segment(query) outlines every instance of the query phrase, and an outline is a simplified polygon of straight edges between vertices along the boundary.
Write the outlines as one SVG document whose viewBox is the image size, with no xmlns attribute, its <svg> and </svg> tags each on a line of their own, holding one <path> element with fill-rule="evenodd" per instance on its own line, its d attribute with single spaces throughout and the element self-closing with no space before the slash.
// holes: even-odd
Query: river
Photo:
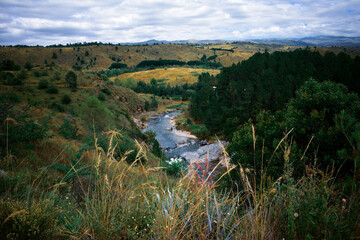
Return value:
<svg viewBox="0 0 360 240">
<path fill-rule="evenodd" d="M 183 135 L 181 131 L 175 129 L 175 127 L 171 120 L 174 117 L 182 112 L 182 110 L 177 110 L 172 112 L 155 115 L 148 120 L 147 125 L 143 132 L 150 130 L 156 131 L 156 138 L 163 150 L 165 154 L 168 158 L 176 157 L 182 157 L 190 163 L 196 160 L 204 161 L 206 156 L 208 155 L 210 161 L 215 160 L 221 155 L 222 149 L 218 142 L 208 144 L 205 140 L 201 140 L 192 138 L 185 136 L 186 134 Z"/>
</svg>

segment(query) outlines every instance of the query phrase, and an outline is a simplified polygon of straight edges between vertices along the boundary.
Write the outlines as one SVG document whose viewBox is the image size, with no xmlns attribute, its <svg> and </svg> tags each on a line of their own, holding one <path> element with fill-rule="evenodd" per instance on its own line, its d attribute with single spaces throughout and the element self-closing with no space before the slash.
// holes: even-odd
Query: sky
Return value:
<svg viewBox="0 0 360 240">
<path fill-rule="evenodd" d="M 18 44 L 33 45 L 41 45 L 62 44 L 80 42 L 92 42 L 96 41 L 106 43 L 140 42 L 152 39 L 163 40 L 212 40 L 216 39 L 233 40 L 240 40 L 260 38 L 295 38 L 324 35 L 353 37 L 360 36 L 360 0 L 303 0 L 299 1 L 269 0 L 265 1 L 245 0 L 177 0 L 165 1 L 159 0 L 30 0 L 0 0 L 0 45 L 14 45 Z"/>
</svg>

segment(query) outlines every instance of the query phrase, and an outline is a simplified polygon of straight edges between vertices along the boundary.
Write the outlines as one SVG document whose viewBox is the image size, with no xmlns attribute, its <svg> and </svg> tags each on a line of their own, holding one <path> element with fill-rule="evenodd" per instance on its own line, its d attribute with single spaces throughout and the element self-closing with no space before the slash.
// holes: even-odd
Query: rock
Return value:
<svg viewBox="0 0 360 240">
<path fill-rule="evenodd" d="M 214 161 L 220 159 L 223 151 L 218 141 L 214 143 L 202 146 L 196 151 L 194 152 L 186 152 L 180 155 L 184 158 L 187 159 L 189 163 L 191 163 L 197 160 L 200 160 L 201 162 L 205 162 L 207 155 L 209 162 Z M 222 145 L 226 145 L 226 142 L 221 142 Z"/>
</svg>

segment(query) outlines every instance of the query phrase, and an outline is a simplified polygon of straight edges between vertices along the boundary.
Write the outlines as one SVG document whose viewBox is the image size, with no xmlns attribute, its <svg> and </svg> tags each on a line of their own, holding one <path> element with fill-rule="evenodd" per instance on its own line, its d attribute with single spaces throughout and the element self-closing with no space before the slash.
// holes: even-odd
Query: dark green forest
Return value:
<svg viewBox="0 0 360 240">
<path fill-rule="evenodd" d="M 211 76 L 205 73 L 200 76 L 189 106 L 189 111 L 195 120 L 204 124 L 211 134 L 217 134 L 231 140 L 227 150 L 231 153 L 233 163 L 237 164 L 240 160 L 244 166 L 252 169 L 260 179 L 262 166 L 272 165 L 266 171 L 273 177 L 280 177 L 284 162 L 283 156 L 278 155 L 272 156 L 273 151 L 287 132 L 291 130 L 292 146 L 291 157 L 302 160 L 294 163 L 294 176 L 303 176 L 306 166 L 315 162 L 323 170 L 334 167 L 340 175 L 348 176 L 353 174 L 356 166 L 360 164 L 358 151 L 360 142 L 360 99 L 358 95 L 360 91 L 360 57 L 353 59 L 344 53 L 336 54 L 329 52 L 323 55 L 307 49 L 290 52 L 258 53 L 247 60 L 222 70 L 218 76 Z M 255 147 L 253 143 L 252 125 L 257 137 Z M 302 157 L 306 148 L 308 153 Z"/>
</svg>

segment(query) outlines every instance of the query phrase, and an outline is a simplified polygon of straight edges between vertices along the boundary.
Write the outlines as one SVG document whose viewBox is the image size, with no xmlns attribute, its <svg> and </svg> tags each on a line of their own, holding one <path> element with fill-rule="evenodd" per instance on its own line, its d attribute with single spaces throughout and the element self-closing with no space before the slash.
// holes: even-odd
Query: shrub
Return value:
<svg viewBox="0 0 360 240">
<path fill-rule="evenodd" d="M 40 79 L 40 81 L 38 83 L 38 89 L 44 89 L 48 88 L 48 83 L 47 79 Z"/>
<path fill-rule="evenodd" d="M 17 78 L 20 80 L 25 80 L 27 77 L 27 72 L 25 70 L 21 70 L 17 75 Z"/>
<path fill-rule="evenodd" d="M 182 172 L 185 172 L 187 168 L 187 164 L 186 163 L 183 159 L 179 157 L 174 157 L 176 158 L 170 158 L 169 160 L 165 161 L 165 164 L 164 164 L 166 172 L 170 175 L 177 177 L 180 177 L 182 174 Z"/>
<path fill-rule="evenodd" d="M 35 77 L 40 77 L 41 75 L 42 74 L 38 71 L 34 71 L 33 74 Z"/>
<path fill-rule="evenodd" d="M 29 71 L 33 68 L 32 64 L 30 62 L 26 62 L 24 65 L 24 69 L 25 68 Z"/>
<path fill-rule="evenodd" d="M 59 237 L 60 230 L 57 219 L 58 210 L 54 206 L 54 202 L 50 200 L 43 200 L 39 202 L 30 204 L 16 200 L 8 200 L 2 199 L 0 202 L 0 220 L 2 224 L 0 224 L 1 239 L 55 239 Z"/>
<path fill-rule="evenodd" d="M 69 85 L 69 87 L 73 90 L 75 90 L 77 87 L 77 76 L 73 71 L 69 71 L 66 75 L 65 80 Z"/>
<path fill-rule="evenodd" d="M 120 68 L 127 68 L 127 64 L 119 63 L 112 63 L 110 67 L 109 68 L 109 69 Z"/>
<path fill-rule="evenodd" d="M 46 92 L 50 94 L 57 94 L 58 92 L 58 88 L 54 85 L 50 85 Z"/>
<path fill-rule="evenodd" d="M 121 81 L 120 79 L 116 78 L 115 77 L 114 84 L 117 86 L 122 86 Z"/>
<path fill-rule="evenodd" d="M 70 104 L 71 103 L 71 99 L 69 95 L 65 94 L 62 98 L 61 100 L 62 104 Z"/>
<path fill-rule="evenodd" d="M 156 156 L 161 158 L 163 155 L 162 149 L 161 148 L 159 143 L 155 138 L 152 148 L 152 153 Z"/>
<path fill-rule="evenodd" d="M 9 71 L 17 71 L 21 69 L 22 68 L 18 65 L 16 65 L 14 61 L 7 59 L 1 62 L 3 63 L 0 66 L 0 70 Z"/>
<path fill-rule="evenodd" d="M 100 90 L 102 91 L 102 92 L 108 95 L 111 95 L 111 91 L 107 88 L 104 88 Z"/>
<path fill-rule="evenodd" d="M 73 65 L 72 67 L 75 71 L 79 71 L 82 70 L 82 66 L 80 65 Z"/>
<path fill-rule="evenodd" d="M 101 74 L 100 76 L 102 80 L 106 82 L 109 81 L 109 77 L 105 74 Z"/>
<path fill-rule="evenodd" d="M 54 75 L 53 79 L 57 81 L 61 80 L 61 77 L 60 79 L 61 75 L 59 71 L 54 71 Z"/>
<path fill-rule="evenodd" d="M 68 139 L 74 139 L 76 137 L 77 129 L 73 127 L 73 126 L 70 121 L 66 119 L 62 125 L 60 126 L 59 131 L 60 135 Z"/>
<path fill-rule="evenodd" d="M 105 95 L 104 93 L 100 92 L 98 95 L 98 99 L 101 101 L 105 101 L 106 100 Z"/>
<path fill-rule="evenodd" d="M 136 79 L 132 78 L 125 78 L 127 79 L 123 79 L 121 82 L 121 86 L 128 88 L 129 88 L 133 89 L 137 87 L 137 83 Z"/>
<path fill-rule="evenodd" d="M 208 129 L 207 129 L 205 125 L 201 125 L 197 126 L 198 125 L 192 125 L 191 128 L 191 132 L 195 135 L 200 138 L 206 138 L 210 133 Z"/>
<path fill-rule="evenodd" d="M 106 108 L 102 102 L 98 100 L 95 96 L 92 96 L 86 100 L 82 105 L 81 107 L 81 111 L 80 115 L 83 120 L 84 121 L 86 126 L 90 129 L 92 128 L 94 122 L 96 128 L 100 130 L 102 130 L 113 125 L 113 114 Z"/>
<path fill-rule="evenodd" d="M 65 110 L 64 106 L 56 102 L 54 102 L 47 107 L 49 108 L 60 112 L 64 112 Z"/>
<path fill-rule="evenodd" d="M 145 133 L 148 137 L 150 141 L 154 141 L 156 136 L 156 132 L 153 130 L 147 130 Z"/>
<path fill-rule="evenodd" d="M 22 80 L 17 77 L 14 77 L 12 74 L 10 75 L 11 74 L 7 75 L 6 80 L 4 82 L 5 85 L 22 85 L 23 81 L 22 83 Z"/>
</svg>

